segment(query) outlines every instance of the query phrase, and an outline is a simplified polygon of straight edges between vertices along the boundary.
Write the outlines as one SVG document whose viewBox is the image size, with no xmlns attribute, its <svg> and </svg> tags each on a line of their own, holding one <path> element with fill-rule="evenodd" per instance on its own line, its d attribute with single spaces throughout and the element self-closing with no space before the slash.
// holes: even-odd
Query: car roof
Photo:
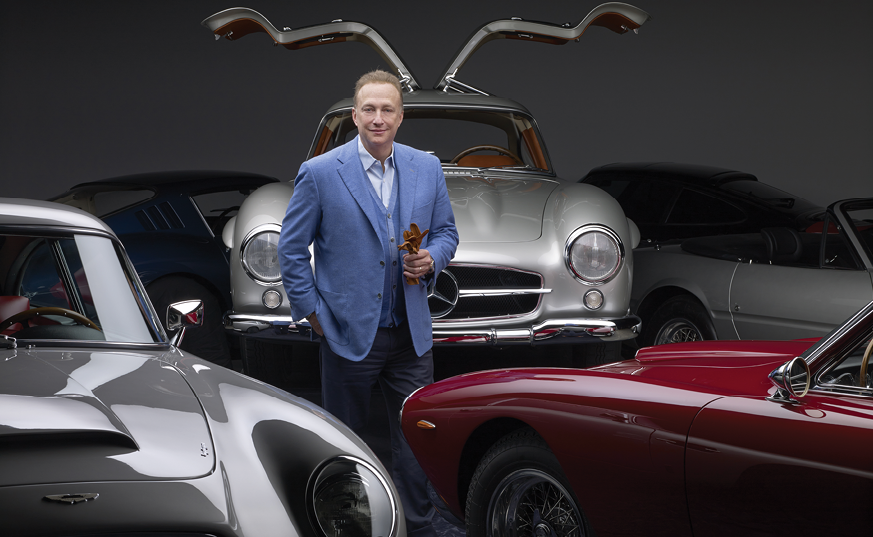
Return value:
<svg viewBox="0 0 873 537">
<path fill-rule="evenodd" d="M 717 186 L 731 181 L 742 180 L 759 181 L 755 175 L 739 171 L 703 165 L 669 162 L 634 162 L 632 163 L 613 163 L 593 168 L 578 182 L 584 182 L 590 176 L 613 172 L 632 173 L 661 178 L 668 177 L 675 180 L 690 183 L 699 184 L 703 183 L 709 186 Z"/>
<path fill-rule="evenodd" d="M 429 107 L 462 108 L 466 107 L 478 109 L 492 109 L 504 111 L 516 111 L 531 117 L 529 110 L 519 103 L 510 99 L 489 95 L 450 93 L 435 90 L 419 90 L 403 94 L 404 108 Z M 349 97 L 338 102 L 329 108 L 328 114 L 344 109 L 349 109 L 353 107 L 353 99 Z"/>
<path fill-rule="evenodd" d="M 0 198 L 0 227 L 9 226 L 23 226 L 56 227 L 86 229 L 104 232 L 115 236 L 113 231 L 102 221 L 88 213 L 79 209 L 58 203 L 20 198 Z"/>
<path fill-rule="evenodd" d="M 217 170 L 178 170 L 146 173 L 122 176 L 75 184 L 70 190 L 86 187 L 91 187 L 111 184 L 116 185 L 158 187 L 162 190 L 172 190 L 193 191 L 207 189 L 221 189 L 228 186 L 238 186 L 256 187 L 279 180 L 274 177 L 259 174 L 244 172 Z"/>
</svg>

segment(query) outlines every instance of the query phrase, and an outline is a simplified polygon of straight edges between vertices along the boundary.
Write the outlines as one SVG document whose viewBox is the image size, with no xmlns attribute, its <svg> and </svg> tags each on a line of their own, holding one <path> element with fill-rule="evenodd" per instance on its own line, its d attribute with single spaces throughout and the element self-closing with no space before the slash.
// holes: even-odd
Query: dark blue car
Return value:
<svg viewBox="0 0 873 537">
<path fill-rule="evenodd" d="M 218 364 L 230 366 L 231 361 L 228 343 L 221 322 L 222 314 L 231 307 L 228 252 L 221 239 L 222 229 L 248 194 L 265 183 L 278 182 L 276 178 L 250 173 L 223 171 L 171 171 L 126 176 L 79 184 L 50 200 L 80 208 L 100 218 L 109 225 L 122 241 L 158 313 L 164 322 L 168 304 L 188 299 L 202 299 L 205 307 L 204 325 L 186 332 L 181 348 Z"/>
</svg>

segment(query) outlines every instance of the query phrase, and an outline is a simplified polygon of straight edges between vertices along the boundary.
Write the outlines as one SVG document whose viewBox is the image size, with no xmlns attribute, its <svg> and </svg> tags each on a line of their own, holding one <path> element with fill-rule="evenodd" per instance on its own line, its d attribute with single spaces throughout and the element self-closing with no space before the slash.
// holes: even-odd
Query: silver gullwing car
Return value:
<svg viewBox="0 0 873 537">
<path fill-rule="evenodd" d="M 406 536 L 403 512 L 390 478 L 371 450 L 345 426 L 317 406 L 282 391 L 186 353 L 169 342 L 138 277 L 115 234 L 103 222 L 81 210 L 48 202 L 0 198 L 0 449 L 0 503 L 3 507 L 2 534 L 8 536 L 162 535 L 209 536 Z M 166 321 L 184 337 L 184 327 L 203 321 L 201 301 L 171 304 Z"/>
<path fill-rule="evenodd" d="M 576 41 L 589 26 L 601 26 L 620 34 L 636 30 L 651 17 L 640 9 L 623 3 L 606 3 L 596 8 L 577 24 L 558 25 L 514 19 L 493 21 L 475 31 L 432 90 L 424 90 L 399 56 L 373 28 L 361 23 L 344 21 L 280 31 L 261 14 L 248 8 L 233 8 L 212 15 L 202 22 L 217 37 L 234 40 L 251 33 L 266 33 L 274 43 L 292 50 L 323 44 L 356 41 L 371 45 L 400 78 L 404 89 L 404 120 L 396 141 L 433 153 L 441 160 L 460 238 L 457 254 L 449 266 L 439 274 L 429 299 L 435 345 L 524 345 L 613 342 L 618 345 L 573 345 L 577 349 L 617 349 L 619 342 L 636 337 L 641 320 L 629 312 L 633 249 L 639 241 L 639 232 L 614 199 L 594 186 L 560 181 L 553 170 L 544 141 L 530 112 L 518 103 L 489 94 L 458 80 L 457 73 L 471 54 L 488 41 L 505 38 L 560 44 Z M 290 183 L 266 185 L 250 195 L 223 231 L 223 239 L 231 251 L 232 310 L 225 315 L 225 327 L 248 334 L 247 340 L 285 342 L 311 339 L 307 321 L 293 316 L 282 287 L 276 249 L 281 223 L 294 187 Z M 345 98 L 329 108 L 317 130 L 307 158 L 318 156 L 354 138 L 357 132 L 351 116 L 353 101 Z M 598 360 L 608 359 L 608 352 L 600 351 Z"/>
</svg>

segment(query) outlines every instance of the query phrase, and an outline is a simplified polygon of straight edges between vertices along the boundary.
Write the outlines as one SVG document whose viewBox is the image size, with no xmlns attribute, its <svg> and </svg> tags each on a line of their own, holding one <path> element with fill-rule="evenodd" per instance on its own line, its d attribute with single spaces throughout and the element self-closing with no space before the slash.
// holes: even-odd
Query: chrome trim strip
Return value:
<svg viewBox="0 0 873 537">
<path fill-rule="evenodd" d="M 475 345 L 479 344 L 500 345 L 527 344 L 531 345 L 576 342 L 586 339 L 591 341 L 598 340 L 621 341 L 634 338 L 640 333 L 641 319 L 633 314 L 626 317 L 614 319 L 550 319 L 528 328 L 478 328 L 442 329 L 436 326 L 433 331 L 433 341 L 435 345 Z M 224 324 L 226 329 L 254 335 L 261 331 L 274 328 L 282 330 L 282 338 L 308 341 L 311 330 L 309 323 L 305 321 L 296 321 L 289 316 L 256 315 L 228 313 L 224 317 Z"/>
<path fill-rule="evenodd" d="M 146 343 L 91 340 L 72 340 L 50 339 L 17 339 L 19 348 L 53 348 L 60 347 L 83 348 L 108 348 L 116 350 L 128 349 L 133 350 L 142 350 L 165 351 L 171 349 L 171 344 L 167 342 Z"/>
<path fill-rule="evenodd" d="M 487 296 L 504 296 L 521 295 L 544 294 L 548 294 L 553 291 L 550 289 L 536 289 L 522 288 L 520 289 L 481 289 L 459 290 L 459 298 L 465 297 L 476 296 L 482 297 Z"/>
<path fill-rule="evenodd" d="M 0 225 L 0 233 L 9 235 L 40 236 L 46 238 L 67 238 L 77 234 L 84 235 L 93 235 L 108 238 L 114 241 L 119 241 L 115 234 L 96 228 L 87 228 L 61 225 L 48 227 L 42 224 L 17 224 L 15 225 Z"/>
</svg>

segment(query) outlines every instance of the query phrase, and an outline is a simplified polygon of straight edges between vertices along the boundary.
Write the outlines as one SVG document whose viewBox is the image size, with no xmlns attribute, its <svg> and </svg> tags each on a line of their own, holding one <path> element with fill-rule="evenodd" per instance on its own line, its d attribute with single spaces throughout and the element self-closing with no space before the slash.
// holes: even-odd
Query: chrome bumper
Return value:
<svg viewBox="0 0 873 537">
<path fill-rule="evenodd" d="M 511 345 L 569 344 L 595 342 L 622 341 L 635 338 L 639 334 L 641 326 L 641 319 L 633 314 L 619 319 L 562 319 L 548 320 L 528 328 L 462 328 L 452 329 L 439 324 L 434 324 L 433 337 L 434 345 L 492 345 L 496 346 Z M 310 324 L 304 320 L 296 321 L 286 316 L 271 315 L 239 314 L 230 312 L 224 315 L 224 325 L 226 329 L 244 333 L 249 336 L 267 339 L 280 338 L 286 341 L 312 341 Z"/>
</svg>

